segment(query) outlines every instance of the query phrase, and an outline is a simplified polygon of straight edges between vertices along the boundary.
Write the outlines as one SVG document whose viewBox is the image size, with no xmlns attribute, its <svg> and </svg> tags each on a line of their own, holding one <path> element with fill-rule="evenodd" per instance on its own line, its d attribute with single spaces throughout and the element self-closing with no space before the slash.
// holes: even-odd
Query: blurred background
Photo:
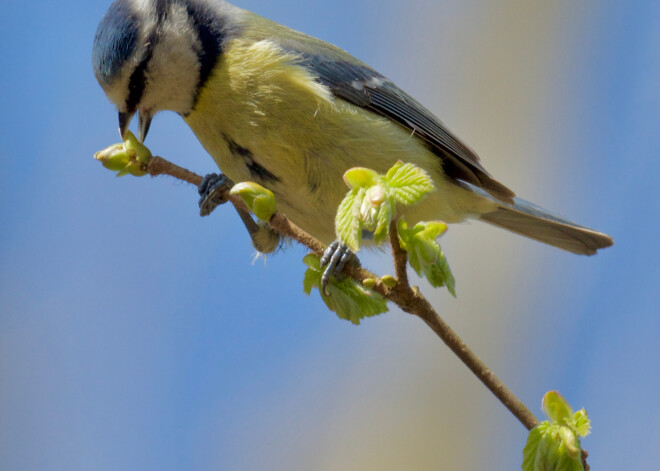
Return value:
<svg viewBox="0 0 660 471">
<path fill-rule="evenodd" d="M 220 208 L 210 219 L 198 217 L 196 189 L 168 178 L 116 178 L 91 157 L 94 152 L 118 140 L 116 114 L 95 81 L 91 68 L 91 46 L 97 25 L 110 1 L 2 2 L 0 71 L 0 164 L 0 470 L 354 470 L 519 469 L 526 431 L 419 320 L 396 310 L 354 326 L 328 312 L 316 292 L 309 299 L 302 292 L 304 250 L 296 246 L 254 264 L 251 243 L 232 208 Z M 610 1 L 437 0 L 379 1 L 235 0 L 238 5 L 342 47 L 384 73 L 428 107 L 480 154 L 490 172 L 525 198 L 615 237 L 615 246 L 590 258 L 571 255 L 476 222 L 453 226 L 441 241 L 456 276 L 458 297 L 422 286 L 441 314 L 539 418 L 541 396 L 557 388 L 575 408 L 587 407 L 595 431 L 583 441 L 595 470 L 652 469 L 660 462 L 659 407 L 660 262 L 657 247 L 660 201 L 656 175 L 660 172 L 660 5 L 656 0 Z M 179 116 L 166 112 L 155 119 L 147 143 L 154 152 L 201 174 L 214 171 L 213 164 Z M 387 254 L 364 255 L 364 264 L 382 273 L 392 272 Z"/>
</svg>

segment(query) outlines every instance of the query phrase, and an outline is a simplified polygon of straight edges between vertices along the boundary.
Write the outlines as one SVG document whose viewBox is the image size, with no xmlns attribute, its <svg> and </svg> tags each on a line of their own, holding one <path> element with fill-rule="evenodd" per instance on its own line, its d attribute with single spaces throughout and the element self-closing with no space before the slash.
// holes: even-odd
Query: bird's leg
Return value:
<svg viewBox="0 0 660 471">
<path fill-rule="evenodd" d="M 259 253 L 266 254 L 274 252 L 280 245 L 282 239 L 280 235 L 269 227 L 268 223 L 262 222 L 256 223 L 251 215 L 240 207 L 235 207 L 250 236 L 253 246 Z"/>
<path fill-rule="evenodd" d="M 228 200 L 225 194 L 235 184 L 230 179 L 223 174 L 206 174 L 198 188 L 200 196 L 199 204 L 201 216 L 207 216 L 218 206 L 227 202 Z M 265 224 L 257 224 L 249 213 L 241 208 L 237 207 L 236 209 L 250 236 L 254 248 L 261 253 L 271 253 L 280 245 L 280 236 Z"/>
<path fill-rule="evenodd" d="M 227 202 L 225 194 L 235 184 L 231 180 L 222 173 L 218 174 L 213 173 L 205 175 L 201 183 L 198 188 L 198 192 L 200 196 L 199 204 L 201 216 L 207 216 L 218 206 Z"/>
<path fill-rule="evenodd" d="M 346 264 L 350 261 L 359 265 L 359 261 L 353 252 L 349 248 L 347 245 L 338 241 L 334 241 L 325 251 L 321 259 L 321 266 L 326 266 L 321 279 L 321 290 L 325 295 L 329 295 L 327 288 L 331 275 L 338 279 L 342 279 L 344 276 L 342 272 Z"/>
</svg>

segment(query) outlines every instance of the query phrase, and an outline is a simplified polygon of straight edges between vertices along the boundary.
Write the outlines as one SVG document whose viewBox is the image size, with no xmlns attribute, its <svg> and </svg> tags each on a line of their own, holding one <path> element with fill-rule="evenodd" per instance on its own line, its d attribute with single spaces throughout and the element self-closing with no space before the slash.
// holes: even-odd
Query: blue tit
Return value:
<svg viewBox="0 0 660 471">
<path fill-rule="evenodd" d="M 164 109 L 180 114 L 225 175 L 235 182 L 254 181 L 270 189 L 276 196 L 278 208 L 299 226 L 326 244 L 335 239 L 334 215 L 346 191 L 342 181 L 343 172 L 352 167 L 367 167 L 383 173 L 399 160 L 421 166 L 433 177 L 437 190 L 404 213 L 410 224 L 420 220 L 441 220 L 452 223 L 475 218 L 574 253 L 590 255 L 614 242 L 609 236 L 561 218 L 515 196 L 514 192 L 493 178 L 482 165 L 479 157 L 423 106 L 380 73 L 336 47 L 219 0 L 115 0 L 101 21 L 93 45 L 93 65 L 96 78 L 111 102 L 118 108 L 120 133 L 124 134 L 134 114 L 139 114 L 139 140 L 146 138 L 153 115 Z"/>
</svg>

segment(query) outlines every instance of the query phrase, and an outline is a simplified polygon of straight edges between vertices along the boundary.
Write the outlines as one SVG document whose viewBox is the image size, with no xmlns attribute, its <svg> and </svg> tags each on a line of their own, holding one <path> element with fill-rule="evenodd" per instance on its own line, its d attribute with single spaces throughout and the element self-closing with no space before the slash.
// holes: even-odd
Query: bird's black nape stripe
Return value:
<svg viewBox="0 0 660 471">
<path fill-rule="evenodd" d="M 231 139 L 225 138 L 230 151 L 236 156 L 243 159 L 252 177 L 262 180 L 269 180 L 272 182 L 277 182 L 281 180 L 278 177 L 261 165 L 255 161 L 251 151 L 241 146 Z"/>
<path fill-rule="evenodd" d="M 219 17 L 207 7 L 198 2 L 186 2 L 187 12 L 199 39 L 201 46 L 197 53 L 200 66 L 199 77 L 194 97 L 193 108 L 194 108 L 201 90 L 207 81 L 221 54 L 223 41 L 225 36 L 224 25 L 223 19 Z"/>
<path fill-rule="evenodd" d="M 160 25 L 164 19 L 172 3 L 172 0 L 156 0 L 155 4 L 155 8 L 157 19 L 157 24 Z"/>
</svg>

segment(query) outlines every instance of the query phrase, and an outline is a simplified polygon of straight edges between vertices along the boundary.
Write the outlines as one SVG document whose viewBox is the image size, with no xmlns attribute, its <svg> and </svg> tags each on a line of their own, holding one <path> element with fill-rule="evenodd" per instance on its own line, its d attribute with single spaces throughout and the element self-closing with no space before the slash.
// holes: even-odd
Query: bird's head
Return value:
<svg viewBox="0 0 660 471">
<path fill-rule="evenodd" d="M 199 93 L 206 83 L 221 54 L 223 45 L 229 33 L 227 16 L 233 7 L 219 0 L 115 0 L 99 24 L 93 47 L 93 65 L 95 76 L 111 102 L 116 105 L 119 115 L 119 129 L 123 138 L 134 114 L 139 113 L 139 140 L 143 141 L 148 132 L 151 121 L 155 113 L 162 110 L 170 110 L 185 116 L 193 110 Z"/>
</svg>

